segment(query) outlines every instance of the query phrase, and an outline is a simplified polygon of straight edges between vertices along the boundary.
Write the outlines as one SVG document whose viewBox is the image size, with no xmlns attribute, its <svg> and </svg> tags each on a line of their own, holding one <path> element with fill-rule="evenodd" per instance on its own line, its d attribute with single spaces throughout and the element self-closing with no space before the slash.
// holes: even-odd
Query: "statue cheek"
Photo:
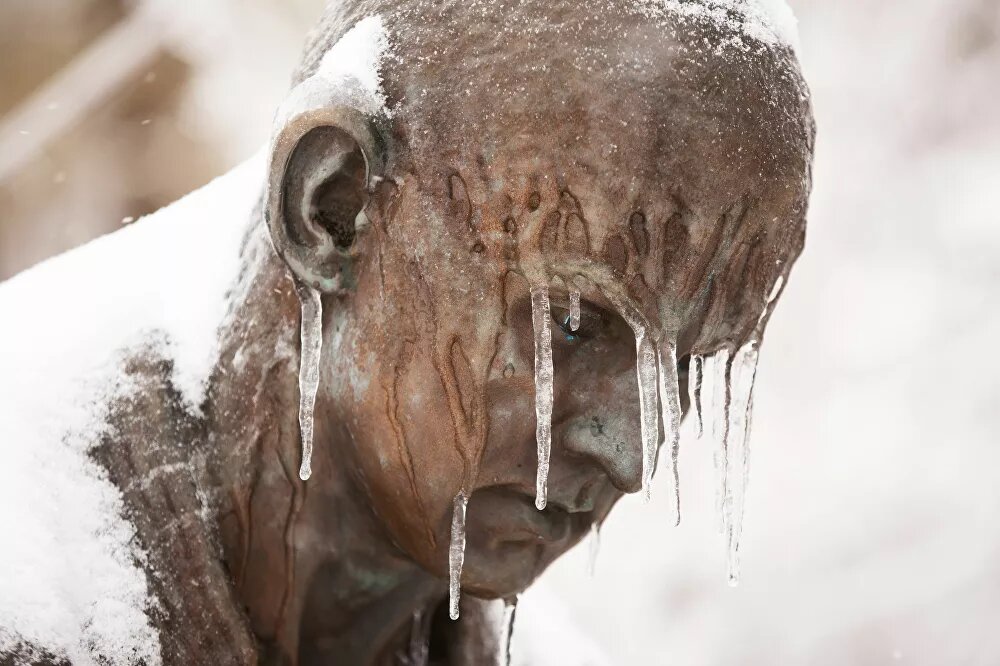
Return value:
<svg viewBox="0 0 1000 666">
<path fill-rule="evenodd" d="M 345 382 L 352 373 L 364 374 L 365 387 L 346 387 L 339 391 L 352 435 L 351 450 L 362 472 L 362 482 L 375 511 L 399 546 L 424 567 L 442 573 L 446 558 L 442 554 L 447 545 L 452 498 L 463 479 L 463 461 L 453 445 L 455 437 L 448 409 L 448 400 L 429 350 L 406 336 L 372 352 L 372 363 L 357 359 L 339 364 Z"/>
</svg>

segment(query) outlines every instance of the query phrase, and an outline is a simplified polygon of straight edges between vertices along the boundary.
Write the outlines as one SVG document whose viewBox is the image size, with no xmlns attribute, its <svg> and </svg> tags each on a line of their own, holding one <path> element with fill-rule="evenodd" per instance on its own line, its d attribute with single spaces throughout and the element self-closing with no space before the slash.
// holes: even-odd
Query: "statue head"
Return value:
<svg viewBox="0 0 1000 666">
<path fill-rule="evenodd" d="M 761 335 L 771 294 L 783 282 L 802 247 L 813 134 L 808 97 L 791 48 L 750 29 L 754 17 L 735 12 L 721 20 L 710 3 L 613 1 L 584 6 L 571 2 L 364 2 L 337 4 L 312 42 L 276 125 L 265 208 L 272 243 L 305 293 L 320 293 L 323 308 L 313 479 L 344 469 L 398 549 L 432 573 L 446 576 L 455 497 L 468 498 L 464 588 L 487 597 L 515 594 L 606 516 L 618 498 L 641 489 L 644 469 L 637 360 L 637 331 L 677 360 L 679 394 L 684 397 L 690 356 L 740 346 Z M 552 362 L 551 449 L 545 510 L 537 509 L 536 365 L 543 337 L 550 336 Z M 580 294 L 579 323 L 571 317 L 573 294 Z"/>
</svg>

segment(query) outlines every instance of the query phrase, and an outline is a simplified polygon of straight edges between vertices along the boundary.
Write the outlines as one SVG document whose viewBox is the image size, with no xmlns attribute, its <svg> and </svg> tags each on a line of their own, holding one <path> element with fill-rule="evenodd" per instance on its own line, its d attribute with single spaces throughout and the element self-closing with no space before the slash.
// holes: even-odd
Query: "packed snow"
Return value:
<svg viewBox="0 0 1000 666">
<path fill-rule="evenodd" d="M 391 115 L 382 85 L 380 70 L 383 60 L 391 50 L 391 44 L 381 16 L 373 15 L 361 20 L 339 39 L 324 55 L 315 73 L 297 85 L 287 96 L 278 108 L 274 126 L 279 132 L 291 118 L 312 110 L 346 104 L 359 111 L 374 117 Z"/>
<path fill-rule="evenodd" d="M 227 290 L 234 283 L 239 264 L 239 249 L 264 172 L 262 159 L 256 158 L 175 204 L 128 227 L 25 271 L 0 285 L 0 311 L 4 312 L 0 335 L 0 404 L 4 405 L 0 426 L 0 533 L 6 535 L 0 558 L 0 655 L 27 643 L 76 664 L 130 664 L 140 659 L 151 666 L 160 662 L 158 637 L 146 614 L 152 605 L 133 528 L 123 517 L 121 494 L 87 455 L 106 426 L 102 408 L 131 389 L 123 380 L 119 364 L 133 348 L 154 344 L 154 353 L 173 361 L 173 382 L 192 412 L 197 411 L 218 352 L 216 331 L 226 312 Z"/>
</svg>

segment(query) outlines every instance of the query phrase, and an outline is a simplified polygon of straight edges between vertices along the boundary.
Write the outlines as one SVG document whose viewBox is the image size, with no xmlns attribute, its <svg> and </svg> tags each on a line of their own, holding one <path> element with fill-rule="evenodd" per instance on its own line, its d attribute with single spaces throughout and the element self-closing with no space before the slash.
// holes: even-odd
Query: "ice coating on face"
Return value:
<svg viewBox="0 0 1000 666">
<path fill-rule="evenodd" d="M 540 511 L 545 508 L 547 501 L 547 483 L 551 446 L 551 419 L 553 407 L 553 369 L 550 319 L 551 315 L 549 296 L 547 284 L 531 286 L 532 317 L 534 336 L 534 365 L 537 451 L 536 506 Z"/>
<path fill-rule="evenodd" d="M 702 408 L 702 392 L 704 361 L 704 356 L 691 354 L 689 365 L 688 387 L 690 408 L 694 411 L 694 420 L 695 434 L 696 438 L 701 439 L 704 432 L 704 428 Z"/>
<path fill-rule="evenodd" d="M 674 515 L 675 525 L 679 525 L 681 520 L 679 476 L 679 438 L 682 413 L 677 362 L 677 346 L 675 340 L 665 340 L 658 350 L 658 365 L 660 385 L 660 400 L 664 430 L 663 443 L 670 450 L 671 470 L 671 479 L 673 486 L 672 508 Z"/>
<path fill-rule="evenodd" d="M 588 574 L 593 577 L 596 570 L 596 564 L 600 548 L 600 524 L 596 522 L 591 525 L 588 549 Z"/>
<path fill-rule="evenodd" d="M 752 412 L 753 390 L 758 358 L 758 343 L 752 340 L 738 350 L 730 365 L 728 394 L 729 398 L 728 421 L 726 440 L 725 495 L 723 499 L 723 532 L 727 542 L 728 579 L 731 586 L 736 586 L 739 581 L 739 567 L 738 552 L 741 535 L 749 467 L 749 440 Z"/>
<path fill-rule="evenodd" d="M 575 332 L 579 329 L 581 316 L 580 311 L 580 291 L 570 291 L 570 329 Z"/>
<path fill-rule="evenodd" d="M 319 292 L 305 285 L 297 285 L 296 289 L 301 305 L 301 327 L 300 332 L 301 348 L 299 374 L 299 388 L 300 394 L 299 419 L 302 449 L 302 457 L 299 475 L 301 480 L 308 480 L 312 474 L 311 461 L 313 448 L 314 410 L 319 381 L 319 369 L 322 341 L 322 305 Z"/>
<path fill-rule="evenodd" d="M 461 587 L 461 575 L 464 561 L 466 542 L 466 514 L 468 499 L 463 491 L 454 498 L 449 551 L 449 615 L 452 620 L 457 620 L 459 616 L 459 607 Z"/>
<path fill-rule="evenodd" d="M 498 647 L 499 651 L 497 663 L 503 666 L 510 666 L 511 662 L 511 645 L 516 617 L 516 612 L 519 596 L 504 600 L 504 609 L 502 619 L 502 623 Z"/>
</svg>

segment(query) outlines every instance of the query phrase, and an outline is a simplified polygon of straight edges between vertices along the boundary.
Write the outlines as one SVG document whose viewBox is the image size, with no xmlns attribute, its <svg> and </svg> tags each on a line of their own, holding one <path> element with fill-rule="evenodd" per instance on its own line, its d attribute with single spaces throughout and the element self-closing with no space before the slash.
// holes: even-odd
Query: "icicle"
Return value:
<svg viewBox="0 0 1000 666">
<path fill-rule="evenodd" d="M 459 616 L 460 582 L 462 570 L 464 563 L 466 540 L 466 512 L 468 500 L 463 490 L 454 498 L 449 553 L 449 615 L 452 620 L 457 620 Z"/>
<path fill-rule="evenodd" d="M 600 524 L 596 522 L 591 524 L 588 553 L 588 574 L 593 577 L 596 570 L 596 564 L 600 548 Z"/>
<path fill-rule="evenodd" d="M 511 662 L 511 646 L 516 616 L 516 610 L 519 599 L 516 595 L 515 597 L 504 600 L 504 608 L 499 645 L 499 651 L 497 663 L 503 666 L 510 666 Z"/>
<path fill-rule="evenodd" d="M 302 457 L 299 474 L 301 480 L 308 480 L 312 472 L 311 466 L 313 449 L 314 409 L 319 380 L 320 361 L 322 341 L 322 305 L 319 292 L 305 285 L 296 284 L 296 288 L 301 304 L 301 327 L 300 334 L 301 346 L 299 376 L 300 401 L 299 406 L 299 420 L 302 449 Z"/>
<path fill-rule="evenodd" d="M 664 430 L 663 437 L 663 445 L 667 447 L 670 453 L 673 490 L 672 504 L 674 524 L 679 525 L 681 520 L 679 474 L 679 442 L 681 415 L 682 415 L 676 353 L 676 341 L 667 339 L 657 352 L 660 400 Z"/>
<path fill-rule="evenodd" d="M 648 502 L 651 495 L 651 485 L 656 459 L 659 434 L 658 386 L 657 377 L 657 356 L 654 344 L 647 334 L 646 327 L 632 307 L 612 294 L 606 294 L 614 304 L 619 313 L 633 330 L 636 339 L 637 359 L 637 375 L 640 403 L 640 419 L 643 461 L 642 468 L 642 488 Z"/>
<path fill-rule="evenodd" d="M 540 510 L 544 509 L 547 501 L 547 482 L 551 445 L 551 419 L 553 407 L 553 374 L 550 319 L 551 315 L 548 288 L 545 284 L 531 287 L 532 317 L 534 333 L 534 358 L 537 459 L 536 496 L 535 505 Z"/>
<path fill-rule="evenodd" d="M 570 291 L 570 329 L 575 332 L 579 329 L 581 317 L 580 310 L 580 292 L 576 291 Z"/>
<path fill-rule="evenodd" d="M 702 356 L 692 354 L 689 363 L 689 369 L 688 384 L 690 408 L 694 411 L 695 425 L 695 434 L 697 439 L 701 439 L 703 435 L 704 429 L 702 406 L 702 392 L 704 359 Z"/>
<path fill-rule="evenodd" d="M 729 349 L 721 349 L 710 357 L 710 372 L 709 372 L 712 421 L 712 437 L 715 447 L 713 456 L 716 473 L 716 505 L 719 532 L 725 534 L 727 526 L 725 504 L 727 482 L 728 454 L 726 447 L 729 416 L 729 396 L 730 354 Z"/>
<path fill-rule="evenodd" d="M 656 459 L 659 436 L 657 401 L 657 360 L 654 345 L 640 326 L 636 337 L 637 353 L 637 372 L 639 389 L 642 446 L 643 454 L 642 477 L 642 486 L 647 502 L 651 496 L 651 485 Z"/>
<path fill-rule="evenodd" d="M 728 578 L 730 586 L 736 586 L 739 581 L 739 566 L 738 553 L 742 530 L 749 465 L 749 439 L 753 397 L 753 389 L 758 357 L 757 341 L 751 341 L 739 349 L 732 362 L 729 375 L 729 389 L 730 403 L 726 441 L 727 461 L 724 506 L 725 532 L 727 543 Z"/>
<path fill-rule="evenodd" d="M 409 650 L 407 666 L 426 666 L 428 661 L 429 651 L 428 639 L 424 625 L 424 612 L 421 610 L 415 610 L 413 616 L 409 646 Z"/>
</svg>

